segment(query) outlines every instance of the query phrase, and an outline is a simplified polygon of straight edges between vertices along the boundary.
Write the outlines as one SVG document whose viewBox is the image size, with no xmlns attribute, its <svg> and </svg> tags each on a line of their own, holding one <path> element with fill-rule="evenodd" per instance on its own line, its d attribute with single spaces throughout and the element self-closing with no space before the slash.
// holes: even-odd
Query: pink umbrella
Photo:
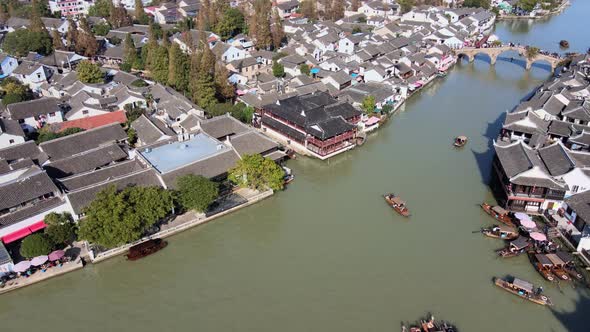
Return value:
<svg viewBox="0 0 590 332">
<path fill-rule="evenodd" d="M 31 262 L 29 261 L 22 261 L 14 265 L 13 271 L 16 272 L 24 272 L 27 270 L 31 267 Z"/>
<path fill-rule="evenodd" d="M 531 220 L 529 215 L 526 214 L 521 212 L 517 212 L 519 213 L 515 213 L 514 216 L 521 221 L 527 220 Z"/>
<path fill-rule="evenodd" d="M 534 221 L 530 220 L 521 220 L 520 223 L 523 227 L 531 229 L 536 227 L 536 225 Z"/>
<path fill-rule="evenodd" d="M 34 266 L 39 266 L 43 264 L 48 261 L 48 256 L 44 255 L 40 255 L 42 256 L 38 256 L 32 259 L 30 263 Z"/>
<path fill-rule="evenodd" d="M 52 252 L 48 255 L 48 259 L 51 261 L 56 261 L 62 258 L 65 254 L 66 253 L 62 250 L 57 250 Z"/>
<path fill-rule="evenodd" d="M 542 241 L 546 241 L 547 239 L 545 235 L 541 233 L 537 232 L 532 232 L 531 234 L 530 232 L 530 237 L 534 240 L 542 242 Z"/>
</svg>

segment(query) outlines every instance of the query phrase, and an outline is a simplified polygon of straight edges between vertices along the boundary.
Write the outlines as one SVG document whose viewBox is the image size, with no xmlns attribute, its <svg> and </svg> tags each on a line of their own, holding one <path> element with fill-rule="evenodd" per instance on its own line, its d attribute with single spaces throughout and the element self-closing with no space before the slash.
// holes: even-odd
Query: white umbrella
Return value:
<svg viewBox="0 0 590 332">
<path fill-rule="evenodd" d="M 16 272 L 24 272 L 30 268 L 31 264 L 31 262 L 29 261 L 22 261 L 13 266 L 13 271 Z"/>
<path fill-rule="evenodd" d="M 40 256 L 38 256 L 32 259 L 31 261 L 31 265 L 35 266 L 39 266 L 43 264 L 48 261 L 48 256 L 44 255 Z"/>
</svg>

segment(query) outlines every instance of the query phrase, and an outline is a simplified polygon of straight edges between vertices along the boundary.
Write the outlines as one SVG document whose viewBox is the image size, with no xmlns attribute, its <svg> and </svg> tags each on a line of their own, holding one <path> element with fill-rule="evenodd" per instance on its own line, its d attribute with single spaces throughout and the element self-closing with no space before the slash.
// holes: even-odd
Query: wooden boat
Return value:
<svg viewBox="0 0 590 332">
<path fill-rule="evenodd" d="M 547 254 L 546 256 L 548 260 L 552 263 L 551 269 L 553 273 L 554 274 L 560 279 L 565 281 L 569 281 L 570 279 L 569 275 L 565 270 L 564 268 L 565 264 L 556 254 Z"/>
<path fill-rule="evenodd" d="M 510 242 L 509 246 L 500 250 L 496 251 L 499 256 L 503 258 L 507 258 L 514 257 L 518 256 L 526 252 L 528 247 L 531 245 L 527 238 L 523 237 L 518 237 L 518 238 Z"/>
<path fill-rule="evenodd" d="M 459 136 L 455 138 L 453 145 L 456 147 L 462 147 L 466 145 L 468 140 L 469 139 L 465 136 Z"/>
<path fill-rule="evenodd" d="M 507 281 L 500 278 L 494 278 L 495 285 L 515 295 L 532 302 L 541 305 L 546 305 L 551 306 L 552 302 L 550 298 L 546 296 L 541 294 L 542 288 L 540 287 L 535 290 L 533 285 L 526 281 L 516 278 L 514 278 L 512 282 Z"/>
<path fill-rule="evenodd" d="M 408 329 L 405 325 L 402 325 L 402 332 L 456 332 L 456 328 L 452 325 L 444 321 L 436 321 L 432 316 L 427 320 L 422 320 L 417 324 L 412 326 Z"/>
<path fill-rule="evenodd" d="M 401 199 L 400 197 L 395 195 L 396 194 L 389 193 L 384 195 L 384 198 L 389 205 L 397 212 L 401 215 L 405 217 L 409 217 L 410 213 L 408 209 L 407 210 L 406 202 Z"/>
<path fill-rule="evenodd" d="M 491 216 L 501 222 L 509 226 L 516 227 L 514 223 L 513 219 L 510 215 L 510 212 L 506 211 L 506 210 L 499 206 L 492 206 L 486 203 L 482 203 L 481 206 L 484 211 Z"/>
<path fill-rule="evenodd" d="M 535 268 L 545 279 L 551 282 L 557 281 L 554 275 L 551 271 L 552 264 L 546 256 L 541 254 L 529 254 L 529 257 Z"/>
<path fill-rule="evenodd" d="M 144 257 L 152 254 L 166 247 L 168 243 L 164 240 L 157 238 L 159 239 L 151 239 L 131 247 L 127 255 L 126 254 L 127 259 L 133 261 Z"/>
<path fill-rule="evenodd" d="M 577 269 L 574 261 L 572 255 L 564 251 L 558 251 L 555 253 L 564 263 L 563 269 L 569 274 L 572 279 L 579 281 L 584 281 L 584 277 Z"/>
<path fill-rule="evenodd" d="M 519 237 L 518 231 L 514 228 L 509 226 L 503 225 L 497 225 L 499 226 L 494 226 L 490 228 L 482 228 L 481 232 L 486 236 L 493 238 L 497 238 L 507 240 L 511 240 L 515 239 Z"/>
<path fill-rule="evenodd" d="M 569 46 L 569 42 L 566 40 L 561 40 L 559 44 L 562 48 L 568 48 Z"/>
<path fill-rule="evenodd" d="M 282 166 L 283 169 L 285 173 L 283 180 L 284 178 L 284 185 L 286 185 L 290 183 L 294 180 L 294 176 L 292 173 L 291 169 L 285 166 Z"/>
</svg>

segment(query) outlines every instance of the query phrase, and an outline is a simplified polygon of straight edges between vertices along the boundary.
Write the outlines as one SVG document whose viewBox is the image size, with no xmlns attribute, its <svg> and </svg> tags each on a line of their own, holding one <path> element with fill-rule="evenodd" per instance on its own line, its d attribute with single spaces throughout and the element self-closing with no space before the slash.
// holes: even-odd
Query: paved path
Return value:
<svg viewBox="0 0 590 332">
<path fill-rule="evenodd" d="M 69 262 L 65 263 L 60 267 L 52 267 L 46 270 L 46 272 L 37 271 L 32 275 L 28 278 L 22 277 L 9 281 L 4 288 L 0 288 L 0 294 L 1 294 L 24 287 L 61 275 L 75 270 L 81 269 L 83 266 L 82 260 L 78 257 L 76 260 Z"/>
</svg>

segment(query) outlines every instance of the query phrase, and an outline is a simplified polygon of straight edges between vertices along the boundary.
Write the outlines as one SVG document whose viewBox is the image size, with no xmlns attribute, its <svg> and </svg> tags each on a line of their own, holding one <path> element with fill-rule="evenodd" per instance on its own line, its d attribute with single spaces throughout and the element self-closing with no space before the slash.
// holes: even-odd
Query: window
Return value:
<svg viewBox="0 0 590 332">
<path fill-rule="evenodd" d="M 579 189 L 579 186 L 575 185 L 572 187 L 572 192 L 575 193 L 577 193 Z"/>
<path fill-rule="evenodd" d="M 54 112 L 53 112 L 49 113 L 50 118 L 51 117 L 53 117 L 57 114 Z"/>
<path fill-rule="evenodd" d="M 10 139 L 9 142 L 9 144 L 14 144 L 15 140 L 14 142 L 14 139 Z"/>
<path fill-rule="evenodd" d="M 83 110 L 82 114 L 86 115 L 90 112 L 88 110 Z"/>
</svg>

